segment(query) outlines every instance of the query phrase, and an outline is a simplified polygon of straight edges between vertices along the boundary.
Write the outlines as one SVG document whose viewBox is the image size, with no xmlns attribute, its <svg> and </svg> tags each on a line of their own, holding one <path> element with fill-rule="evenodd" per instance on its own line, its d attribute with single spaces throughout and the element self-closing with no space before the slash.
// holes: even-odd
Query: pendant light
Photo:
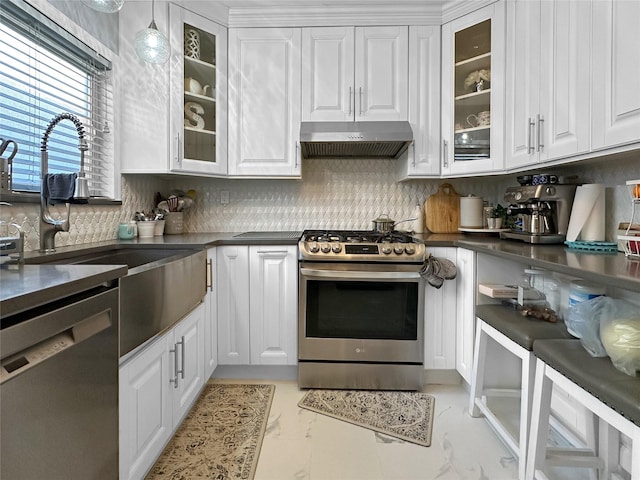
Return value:
<svg viewBox="0 0 640 480">
<path fill-rule="evenodd" d="M 168 39 L 158 30 L 154 17 L 154 0 L 152 0 L 152 20 L 149 27 L 137 33 L 135 37 L 134 46 L 136 53 L 140 59 L 148 63 L 158 64 L 162 64 L 166 63 L 170 55 L 170 47 Z"/>
<path fill-rule="evenodd" d="M 125 0 L 80 0 L 83 4 L 97 11 L 105 13 L 114 13 L 120 10 L 123 5 Z"/>
</svg>

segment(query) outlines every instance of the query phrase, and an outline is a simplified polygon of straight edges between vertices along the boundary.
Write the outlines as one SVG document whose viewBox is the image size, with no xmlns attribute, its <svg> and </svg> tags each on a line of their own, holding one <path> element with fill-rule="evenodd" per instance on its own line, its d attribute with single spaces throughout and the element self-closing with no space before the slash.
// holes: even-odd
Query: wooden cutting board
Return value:
<svg viewBox="0 0 640 480">
<path fill-rule="evenodd" d="M 433 233 L 458 233 L 460 218 L 460 197 L 449 183 L 443 183 L 438 188 L 438 192 L 430 196 L 425 202 L 425 209 L 426 225 L 429 231 Z"/>
</svg>

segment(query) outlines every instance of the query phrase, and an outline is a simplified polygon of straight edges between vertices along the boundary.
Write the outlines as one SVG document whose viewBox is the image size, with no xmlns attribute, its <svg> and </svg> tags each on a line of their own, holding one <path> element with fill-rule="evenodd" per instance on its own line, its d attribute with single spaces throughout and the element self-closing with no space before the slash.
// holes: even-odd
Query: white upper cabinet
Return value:
<svg viewBox="0 0 640 480">
<path fill-rule="evenodd" d="M 507 94 L 505 168 L 526 166 L 588 152 L 590 145 L 590 28 L 591 2 L 518 0 L 507 4 Z"/>
<path fill-rule="evenodd" d="M 226 28 L 172 3 L 169 6 L 171 57 L 169 63 L 171 72 L 170 77 L 170 107 L 171 143 L 170 162 L 172 171 L 200 174 L 223 175 L 227 173 L 227 116 L 226 112 L 227 98 L 227 33 Z"/>
<path fill-rule="evenodd" d="M 392 27 L 339 27 L 303 28 L 302 121 L 357 121 L 408 120 L 408 26 Z"/>
<path fill-rule="evenodd" d="M 229 30 L 229 174 L 235 176 L 247 176 L 300 177 L 299 145 L 301 66 L 301 30 L 297 28 L 241 28 Z"/>
<path fill-rule="evenodd" d="M 505 46 L 505 2 L 497 2 L 443 25 L 442 30 L 442 176 L 464 175 L 500 171 L 504 168 L 503 158 L 504 150 Z"/>
<path fill-rule="evenodd" d="M 592 100 L 593 104 L 592 121 L 592 149 L 599 149 L 617 146 L 640 141 L 640 35 L 640 2 L 633 0 L 599 0 L 593 2 L 593 32 L 592 36 L 593 74 Z"/>
<path fill-rule="evenodd" d="M 416 177 L 428 177 L 439 176 L 440 170 L 440 27 L 420 26 L 410 26 L 409 32 L 409 119 L 414 137 L 414 142 L 410 147 L 406 156 L 406 160 L 401 165 L 401 178 Z"/>
</svg>

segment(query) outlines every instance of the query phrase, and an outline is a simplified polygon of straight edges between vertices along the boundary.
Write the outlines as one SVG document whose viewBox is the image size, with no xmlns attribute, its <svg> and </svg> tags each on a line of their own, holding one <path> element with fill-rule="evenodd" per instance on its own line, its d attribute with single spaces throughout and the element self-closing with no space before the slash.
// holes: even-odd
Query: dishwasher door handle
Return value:
<svg viewBox="0 0 640 480">
<path fill-rule="evenodd" d="M 40 364 L 89 339 L 112 326 L 111 310 L 104 310 L 90 317 L 77 320 L 72 327 L 43 340 L 38 339 L 38 341 L 17 352 L 2 359 L 0 363 L 0 385 Z"/>
</svg>

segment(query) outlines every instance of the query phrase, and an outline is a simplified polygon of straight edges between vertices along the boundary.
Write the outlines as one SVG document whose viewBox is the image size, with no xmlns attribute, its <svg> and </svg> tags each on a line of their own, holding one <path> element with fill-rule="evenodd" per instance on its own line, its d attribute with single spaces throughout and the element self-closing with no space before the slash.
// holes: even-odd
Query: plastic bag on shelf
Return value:
<svg viewBox="0 0 640 480">
<path fill-rule="evenodd" d="M 605 357 L 608 355 L 600 339 L 600 324 L 604 314 L 609 310 L 608 303 L 609 297 L 601 296 L 569 306 L 565 323 L 569 333 L 580 339 L 583 346 L 589 354 L 595 357 Z"/>
<path fill-rule="evenodd" d="M 636 376 L 640 370 L 640 308 L 626 301 L 608 298 L 606 302 L 603 302 L 602 317 L 600 323 L 600 335 L 601 341 L 614 366 L 619 370 L 631 376 Z"/>
</svg>

